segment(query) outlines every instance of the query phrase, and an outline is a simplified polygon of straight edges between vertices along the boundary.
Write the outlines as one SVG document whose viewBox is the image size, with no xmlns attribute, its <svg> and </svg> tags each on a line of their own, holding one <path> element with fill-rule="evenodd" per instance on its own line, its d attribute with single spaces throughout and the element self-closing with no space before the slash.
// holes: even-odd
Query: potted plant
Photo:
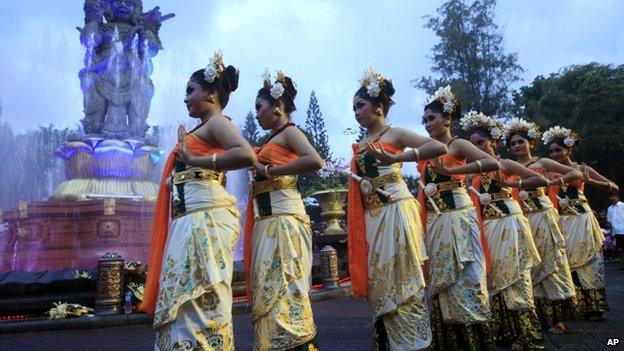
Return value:
<svg viewBox="0 0 624 351">
<path fill-rule="evenodd" d="M 334 235 L 345 234 L 345 231 L 340 227 L 339 220 L 345 216 L 344 205 L 347 192 L 346 186 L 348 178 L 347 173 L 348 167 L 344 159 L 340 158 L 326 160 L 325 167 L 317 172 L 318 177 L 315 186 L 318 190 L 310 195 L 319 202 L 321 209 L 321 218 L 326 222 L 327 226 L 323 234 L 326 235 Z"/>
</svg>

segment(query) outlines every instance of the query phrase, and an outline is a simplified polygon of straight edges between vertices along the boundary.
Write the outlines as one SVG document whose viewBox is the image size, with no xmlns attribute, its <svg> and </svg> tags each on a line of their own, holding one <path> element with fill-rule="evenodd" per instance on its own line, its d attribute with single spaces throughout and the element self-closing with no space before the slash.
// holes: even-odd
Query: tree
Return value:
<svg viewBox="0 0 624 351">
<path fill-rule="evenodd" d="M 503 35 L 493 20 L 496 0 L 475 0 L 470 6 L 463 0 L 449 0 L 436 10 L 437 16 L 426 16 L 426 28 L 433 30 L 440 40 L 432 49 L 433 70 L 439 77 L 424 76 L 412 81 L 415 86 L 433 94 L 438 87 L 450 84 L 461 102 L 464 110 L 475 110 L 491 115 L 504 112 L 510 106 L 509 86 L 520 79 L 519 74 L 524 71 L 517 63 L 517 53 L 508 54 L 503 51 Z"/>
<path fill-rule="evenodd" d="M 258 146 L 261 137 L 259 133 L 259 130 L 256 119 L 255 119 L 253 114 L 250 110 L 245 118 L 243 127 L 241 131 L 244 138 L 253 146 Z"/>
<path fill-rule="evenodd" d="M 359 127 L 359 131 L 358 136 L 356 140 L 358 143 L 364 139 L 367 135 L 367 130 L 364 128 L 360 126 Z"/>
<path fill-rule="evenodd" d="M 319 154 L 324 159 L 331 158 L 330 148 L 323 115 L 320 109 L 316 95 L 314 91 L 311 91 L 310 100 L 305 123 L 305 130 L 311 137 L 311 142 Z"/>
<path fill-rule="evenodd" d="M 538 123 L 543 131 L 552 126 L 557 125 L 571 129 L 580 134 L 581 139 L 578 149 L 574 151 L 573 159 L 579 163 L 584 162 L 619 185 L 624 186 L 624 165 L 620 157 L 624 152 L 624 141 L 620 128 L 624 122 L 624 64 L 616 67 L 595 63 L 569 66 L 547 77 L 539 76 L 529 85 L 520 88 L 514 95 L 514 112 Z M 606 205 L 606 196 L 600 194 L 588 186 L 588 195 L 595 204 Z M 540 154 L 547 154 L 544 148 Z"/>
</svg>

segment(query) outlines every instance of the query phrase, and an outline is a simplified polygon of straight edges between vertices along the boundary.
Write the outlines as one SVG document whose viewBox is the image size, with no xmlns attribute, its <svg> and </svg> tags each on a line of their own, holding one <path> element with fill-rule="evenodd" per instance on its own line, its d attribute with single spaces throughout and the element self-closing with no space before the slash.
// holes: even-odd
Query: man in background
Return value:
<svg viewBox="0 0 624 351">
<path fill-rule="evenodd" d="M 616 257 L 621 258 L 624 251 L 624 203 L 620 201 L 620 197 L 618 192 L 611 192 L 609 199 L 612 205 L 608 207 L 607 216 L 607 220 L 610 225 L 611 229 L 611 233 L 614 237 L 616 241 Z"/>
</svg>

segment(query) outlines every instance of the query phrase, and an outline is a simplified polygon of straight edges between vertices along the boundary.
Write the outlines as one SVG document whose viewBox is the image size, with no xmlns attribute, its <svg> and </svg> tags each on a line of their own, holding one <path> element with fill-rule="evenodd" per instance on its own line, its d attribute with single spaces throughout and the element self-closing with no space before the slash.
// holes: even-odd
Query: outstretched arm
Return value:
<svg viewBox="0 0 624 351">
<path fill-rule="evenodd" d="M 607 191 L 613 191 L 618 192 L 619 188 L 616 184 L 600 174 L 591 167 L 584 164 L 579 167 L 581 167 L 581 171 L 583 175 L 583 179 L 585 183 L 596 187 L 602 190 Z"/>
<path fill-rule="evenodd" d="M 499 163 L 494 157 L 479 149 L 471 143 L 462 139 L 456 139 L 451 145 L 449 151 L 451 153 L 459 156 L 473 162 L 454 167 L 446 168 L 439 162 L 436 163 L 436 167 L 443 173 L 452 174 L 465 174 L 486 172 L 498 170 L 499 168 Z"/>
<path fill-rule="evenodd" d="M 447 146 L 436 140 L 418 134 L 410 130 L 402 128 L 395 128 L 399 143 L 401 148 L 412 148 L 400 154 L 389 154 L 382 148 L 377 150 L 371 143 L 367 144 L 367 150 L 378 162 L 375 164 L 385 166 L 400 162 L 408 162 L 431 159 L 447 153 Z"/>
<path fill-rule="evenodd" d="M 540 187 L 544 187 L 548 185 L 547 179 L 536 172 L 525 167 L 515 161 L 506 159 L 500 161 L 501 169 L 508 173 L 515 175 L 519 178 L 517 181 L 513 181 L 506 184 L 508 186 L 525 189 L 535 189 Z"/>
<path fill-rule="evenodd" d="M 566 166 L 560 163 L 548 158 L 542 158 L 537 162 L 540 164 L 550 173 L 555 173 L 562 174 L 562 177 L 558 179 L 548 179 L 549 185 L 559 183 L 561 178 L 561 180 L 566 183 L 570 183 L 577 180 L 582 178 L 582 173 L 574 168 Z"/>
</svg>

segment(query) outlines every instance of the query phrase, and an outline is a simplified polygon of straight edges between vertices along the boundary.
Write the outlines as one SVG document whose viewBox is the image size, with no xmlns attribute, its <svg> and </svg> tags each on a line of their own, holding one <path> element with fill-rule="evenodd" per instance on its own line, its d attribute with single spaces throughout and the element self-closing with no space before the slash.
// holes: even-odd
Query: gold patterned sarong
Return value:
<svg viewBox="0 0 624 351">
<path fill-rule="evenodd" d="M 563 232 L 566 238 L 566 251 L 571 271 L 577 273 L 584 289 L 602 289 L 605 287 L 604 274 L 604 268 L 602 262 L 602 244 L 604 240 L 604 236 L 596 219 L 587 203 L 582 204 L 586 212 L 573 215 L 562 215 L 561 218 Z"/>
<path fill-rule="evenodd" d="M 531 278 L 531 269 L 541 261 L 532 236 L 529 221 L 523 214 L 518 202 L 511 198 L 505 197 L 492 204 L 498 208 L 504 208 L 508 214 L 492 219 L 484 219 L 484 230 L 487 237 L 492 261 L 492 271 L 487 275 L 493 321 L 492 327 L 498 342 L 520 343 L 525 350 L 535 350 L 544 349 L 544 342 L 533 298 L 533 286 Z"/>
<path fill-rule="evenodd" d="M 538 299 L 545 299 L 553 301 L 567 299 L 575 296 L 574 286 L 565 249 L 566 247 L 565 239 L 559 226 L 558 217 L 549 198 L 545 195 L 541 195 L 533 201 L 539 201 L 541 210 L 535 210 L 527 214 L 530 224 L 533 237 L 541 259 L 541 262 L 531 270 L 534 289 L 534 297 Z"/>
<path fill-rule="evenodd" d="M 292 187 L 265 193 L 264 206 L 270 206 L 271 216 L 258 216 L 258 200 L 254 199 L 254 211 L 256 216 L 252 237 L 251 275 L 252 298 L 252 319 L 254 326 L 254 350 L 285 350 L 295 348 L 313 339 L 316 334 L 316 327 L 313 320 L 312 310 L 309 298 L 312 261 L 312 234 L 308 217 L 298 191 Z"/>
<path fill-rule="evenodd" d="M 529 221 L 522 213 L 520 206 L 514 199 L 505 199 L 501 201 L 510 214 L 498 218 L 484 220 L 484 228 L 488 241 L 490 253 L 492 260 L 492 270 L 487 276 L 490 299 L 501 292 L 506 308 L 513 310 L 534 309 L 533 294 L 530 276 L 530 270 L 540 262 L 540 256 L 533 240 Z"/>
<path fill-rule="evenodd" d="M 368 300 L 376 320 L 383 322 L 390 350 L 416 350 L 428 347 L 431 342 L 431 332 L 425 297 L 425 281 L 421 267 L 427 259 L 419 210 L 419 205 L 409 191 L 404 181 L 402 179 L 384 185 L 383 189 L 394 195 L 397 200 L 380 207 L 365 210 L 366 237 L 369 248 L 368 259 L 369 293 Z M 378 167 L 381 176 L 401 171 L 393 167 Z"/>
<path fill-rule="evenodd" d="M 469 324 L 489 321 L 490 317 L 485 269 L 485 257 L 481 247 L 480 232 L 476 211 L 465 189 L 461 188 L 452 189 L 453 201 L 458 209 L 444 211 L 438 214 L 429 210 L 427 217 L 427 251 L 430 257 L 429 270 L 429 290 L 431 298 L 438 296 L 443 322 L 448 323 Z"/>
<path fill-rule="evenodd" d="M 227 193 L 223 187 L 216 182 L 199 180 L 185 184 L 186 206 L 189 213 L 173 220 L 165 248 L 154 317 L 155 339 L 156 349 L 161 351 L 194 349 L 209 350 L 234 350 L 232 326 L 232 298 L 231 283 L 233 270 L 232 251 L 237 241 L 239 230 L 239 216 L 236 206 L 236 199 Z"/>
<path fill-rule="evenodd" d="M 562 228 L 567 241 L 566 250 L 572 272 L 572 276 L 575 281 L 577 297 L 576 302 L 576 310 L 579 314 L 600 313 L 608 309 L 605 291 L 605 272 L 602 246 L 604 239 L 604 235 L 591 209 L 582 195 L 582 201 L 575 208 L 583 207 L 583 212 L 576 214 L 561 215 Z"/>
</svg>

